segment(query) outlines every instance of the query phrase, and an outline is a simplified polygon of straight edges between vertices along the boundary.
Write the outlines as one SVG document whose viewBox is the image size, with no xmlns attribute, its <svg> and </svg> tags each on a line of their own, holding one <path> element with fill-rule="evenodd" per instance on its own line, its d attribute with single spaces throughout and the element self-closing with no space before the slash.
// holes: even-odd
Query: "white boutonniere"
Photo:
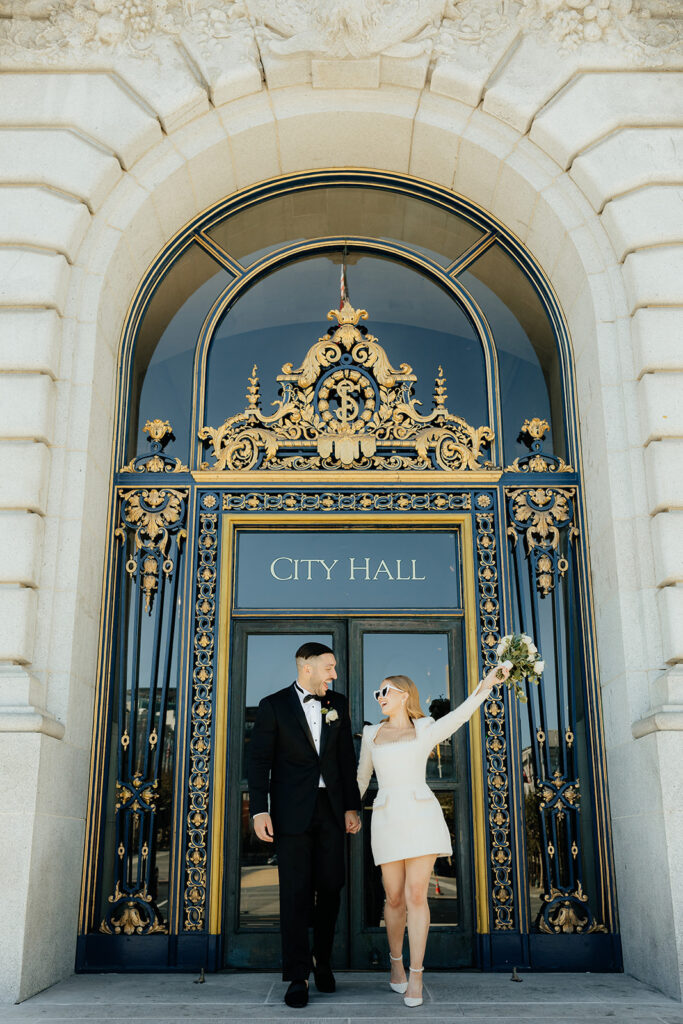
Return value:
<svg viewBox="0 0 683 1024">
<path fill-rule="evenodd" d="M 322 709 L 322 713 L 325 717 L 325 721 L 329 724 L 337 720 L 339 716 L 337 710 L 333 708 L 331 709 L 326 707 Z"/>
</svg>

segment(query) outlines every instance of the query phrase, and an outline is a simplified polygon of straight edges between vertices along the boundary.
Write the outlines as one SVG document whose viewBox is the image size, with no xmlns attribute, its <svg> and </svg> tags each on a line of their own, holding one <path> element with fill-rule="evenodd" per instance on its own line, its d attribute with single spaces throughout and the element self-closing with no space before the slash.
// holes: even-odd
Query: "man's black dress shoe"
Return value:
<svg viewBox="0 0 683 1024">
<path fill-rule="evenodd" d="M 284 996 L 284 1000 L 287 1005 L 293 1008 L 304 1008 L 308 1003 L 308 985 L 306 981 L 302 980 L 293 980 L 290 984 Z"/>
<path fill-rule="evenodd" d="M 324 993 L 332 993 L 336 991 L 336 982 L 332 971 L 329 965 L 324 965 L 316 964 L 314 959 L 313 966 L 313 971 L 315 984 L 318 991 Z"/>
</svg>

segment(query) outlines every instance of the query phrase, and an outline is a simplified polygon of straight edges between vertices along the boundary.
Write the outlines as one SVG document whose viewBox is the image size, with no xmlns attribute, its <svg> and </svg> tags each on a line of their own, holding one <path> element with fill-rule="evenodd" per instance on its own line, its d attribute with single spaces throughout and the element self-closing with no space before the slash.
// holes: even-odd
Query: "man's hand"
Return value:
<svg viewBox="0 0 683 1024">
<path fill-rule="evenodd" d="M 356 834 L 361 830 L 362 824 L 357 811 L 353 810 L 347 810 L 345 813 L 345 829 L 348 834 Z"/>
<path fill-rule="evenodd" d="M 273 830 L 272 821 L 269 813 L 262 812 L 254 816 L 253 820 L 255 835 L 261 840 L 272 844 L 274 835 Z"/>
</svg>

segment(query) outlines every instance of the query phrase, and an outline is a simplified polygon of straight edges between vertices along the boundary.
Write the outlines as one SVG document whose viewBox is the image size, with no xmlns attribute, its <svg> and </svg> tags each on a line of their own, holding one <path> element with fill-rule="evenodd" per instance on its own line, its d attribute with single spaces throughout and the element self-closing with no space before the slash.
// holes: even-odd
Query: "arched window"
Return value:
<svg viewBox="0 0 683 1024">
<path fill-rule="evenodd" d="M 612 882 L 570 343 L 561 312 L 541 270 L 518 240 L 484 211 L 445 190 L 402 176 L 349 170 L 292 176 L 244 190 L 204 213 L 172 240 L 145 276 L 128 317 L 122 344 L 109 595 L 105 616 L 98 743 L 82 922 L 83 963 L 131 955 L 115 945 L 122 934 L 157 935 L 156 964 L 237 964 L 269 948 L 266 925 L 261 940 L 236 939 L 251 928 L 238 897 L 245 878 L 268 868 L 251 844 L 240 753 L 248 737 L 255 636 L 275 650 L 304 628 L 346 644 L 366 643 L 358 615 L 374 613 L 368 636 L 410 635 L 413 652 L 441 636 L 447 701 L 495 660 L 495 648 L 506 629 L 532 633 L 547 663 L 543 683 L 524 706 L 497 692 L 465 749 L 453 754 L 438 797 L 457 819 L 472 820 L 473 868 L 465 851 L 450 868 L 454 893 L 440 954 L 445 964 L 468 920 L 489 937 L 478 962 L 546 965 L 559 953 L 578 966 L 619 966 Z M 335 604 L 252 599 L 249 616 L 239 604 L 239 559 L 267 546 L 263 529 L 284 538 L 290 528 L 300 535 L 309 527 L 336 544 L 338 535 L 425 539 L 445 529 L 456 545 L 452 571 L 460 582 L 430 603 L 356 604 L 348 595 Z M 348 927 L 368 931 L 378 901 L 362 867 L 364 909 Z M 349 645 L 350 689 L 363 665 Z M 238 894 L 224 896 L 223 875 Z"/>
</svg>

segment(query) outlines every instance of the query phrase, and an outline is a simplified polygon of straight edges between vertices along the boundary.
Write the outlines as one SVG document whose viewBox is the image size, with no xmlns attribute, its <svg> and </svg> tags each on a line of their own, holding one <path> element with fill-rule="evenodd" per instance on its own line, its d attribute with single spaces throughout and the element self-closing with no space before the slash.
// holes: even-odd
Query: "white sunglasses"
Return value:
<svg viewBox="0 0 683 1024">
<path fill-rule="evenodd" d="M 375 690 L 373 694 L 376 701 L 378 701 L 382 698 L 386 698 L 389 690 L 393 690 L 401 693 L 406 692 L 391 684 L 386 684 L 379 689 Z"/>
</svg>

